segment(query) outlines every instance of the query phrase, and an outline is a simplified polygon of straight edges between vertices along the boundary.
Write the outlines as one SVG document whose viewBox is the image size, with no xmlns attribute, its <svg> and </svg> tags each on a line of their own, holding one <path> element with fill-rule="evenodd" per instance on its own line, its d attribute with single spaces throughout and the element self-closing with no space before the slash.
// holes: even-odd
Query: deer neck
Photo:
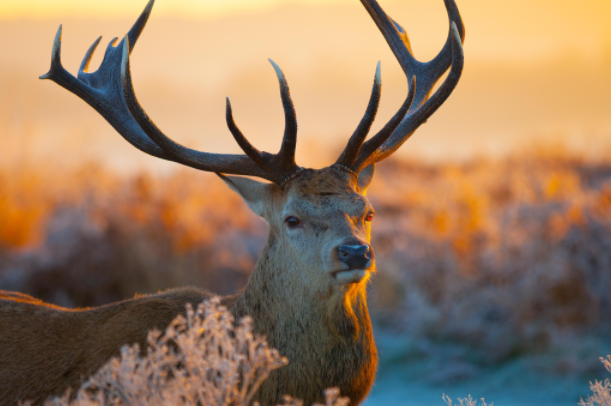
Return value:
<svg viewBox="0 0 611 406">
<path fill-rule="evenodd" d="M 320 395 L 327 387 L 339 387 L 343 395 L 351 398 L 356 405 L 365 397 L 372 384 L 377 364 L 377 356 L 366 301 L 366 287 L 364 283 L 335 288 L 315 289 L 303 285 L 290 267 L 291 265 L 281 252 L 281 247 L 276 248 L 273 238 L 270 238 L 243 293 L 237 297 L 230 307 L 236 318 L 252 316 L 256 333 L 264 335 L 270 345 L 289 359 L 289 365 L 282 368 L 283 374 L 272 374 L 261 390 L 260 397 L 261 404 L 277 404 L 285 393 L 304 400 L 306 405 L 322 401 Z M 315 272 L 323 270 L 310 269 L 301 271 Z"/>
</svg>

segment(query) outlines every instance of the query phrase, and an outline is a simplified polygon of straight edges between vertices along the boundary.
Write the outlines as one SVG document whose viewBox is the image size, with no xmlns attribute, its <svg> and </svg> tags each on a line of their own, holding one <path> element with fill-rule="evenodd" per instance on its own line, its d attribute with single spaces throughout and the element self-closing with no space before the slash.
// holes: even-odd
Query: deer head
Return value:
<svg viewBox="0 0 611 406">
<path fill-rule="evenodd" d="M 374 253 L 369 244 L 371 223 L 374 212 L 365 195 L 373 170 L 373 166 L 357 177 L 335 167 L 318 170 L 303 170 L 298 177 L 282 189 L 274 184 L 263 183 L 239 177 L 222 177 L 230 187 L 241 195 L 255 213 L 264 218 L 270 226 L 270 239 L 277 248 L 280 262 L 284 263 L 287 277 L 296 281 L 303 280 L 303 289 L 314 294 L 328 291 L 329 286 L 341 286 L 366 280 L 369 272 L 374 269 Z"/>
<path fill-rule="evenodd" d="M 244 136 L 234 121 L 231 105 L 227 98 L 226 118 L 229 130 L 245 154 L 239 155 L 217 154 L 197 151 L 176 143 L 155 125 L 136 98 L 130 71 L 130 55 L 149 17 L 155 0 L 150 0 L 143 13 L 126 36 L 117 45 L 117 39 L 111 40 L 100 68 L 89 74 L 88 66 L 100 38 L 88 49 L 76 78 L 61 66 L 61 25 L 57 33 L 53 47 L 51 69 L 41 79 L 50 79 L 78 96 L 94 108 L 131 144 L 147 154 L 204 171 L 217 173 L 233 190 L 240 194 L 251 209 L 266 220 L 270 228 L 268 242 L 243 294 L 234 302 L 242 308 L 234 312 L 251 314 L 271 342 L 296 365 L 293 373 L 287 372 L 269 387 L 307 399 L 324 388 L 311 388 L 314 377 L 302 376 L 309 369 L 298 366 L 308 362 L 316 364 L 330 362 L 327 352 L 335 346 L 332 338 L 322 343 L 305 342 L 335 335 L 343 342 L 357 343 L 358 349 L 340 350 L 341 363 L 323 368 L 328 386 L 340 386 L 343 392 L 357 402 L 368 392 L 375 370 L 375 354 L 365 300 L 365 283 L 375 268 L 374 251 L 370 244 L 371 221 L 375 212 L 366 196 L 377 163 L 390 156 L 442 105 L 456 87 L 462 72 L 464 60 L 463 49 L 464 27 L 454 0 L 444 0 L 450 21 L 448 39 L 440 53 L 431 61 L 424 63 L 414 58 L 406 31 L 383 11 L 376 0 L 361 0 L 393 51 L 409 82 L 409 92 L 404 102 L 393 117 L 378 133 L 366 140 L 376 115 L 381 95 L 381 71 L 378 63 L 371 95 L 365 114 L 336 162 L 325 169 L 306 169 L 296 165 L 297 121 L 286 78 L 280 68 L 271 61 L 279 80 L 286 125 L 280 151 L 276 154 L 259 151 Z M 309 335 L 292 341 L 286 338 L 292 334 L 265 324 L 262 306 L 277 318 L 300 320 L 296 323 L 286 322 L 286 329 L 308 326 Z M 449 68 L 449 76 L 431 96 L 433 86 Z M 262 178 L 271 183 L 264 183 L 230 174 Z M 362 326 L 368 332 L 359 335 Z M 346 360 L 356 357 L 353 365 Z"/>
</svg>

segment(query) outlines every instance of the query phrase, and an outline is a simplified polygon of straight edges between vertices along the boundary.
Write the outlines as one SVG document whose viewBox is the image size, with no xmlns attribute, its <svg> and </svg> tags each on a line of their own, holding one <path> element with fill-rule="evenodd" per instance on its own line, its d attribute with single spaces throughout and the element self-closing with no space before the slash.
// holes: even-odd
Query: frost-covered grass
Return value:
<svg viewBox="0 0 611 406">
<path fill-rule="evenodd" d="M 483 398 L 482 400 L 481 398 L 481 404 L 478 404 L 478 401 L 472 399 L 471 395 L 470 395 L 466 398 L 458 398 L 458 404 L 453 403 L 452 399 L 450 399 L 445 393 L 442 397 L 443 401 L 448 405 L 446 406 L 476 406 L 480 405 L 481 406 L 493 406 L 493 404 L 488 405 Z"/>
<path fill-rule="evenodd" d="M 579 404 L 581 406 L 611 406 L 611 380 L 607 379 L 603 381 L 596 381 L 590 384 L 590 388 L 593 394 L 591 395 L 585 400 L 582 399 Z M 601 357 L 601 361 L 605 367 L 607 371 L 611 373 L 611 354 L 605 359 Z"/>
<path fill-rule="evenodd" d="M 598 381 L 590 382 L 590 387 L 592 394 L 585 399 L 581 399 L 577 406 L 611 406 L 611 379 L 606 379 L 603 381 Z M 454 403 L 451 398 L 444 394 L 442 397 L 447 406 L 493 406 L 493 404 L 488 405 L 482 397 L 480 404 L 477 400 L 474 400 L 470 394 L 467 398 L 458 398 L 458 404 Z M 599 358 L 607 371 L 611 373 L 611 355 L 608 355 L 607 358 Z M 522 402 L 526 400 L 525 398 Z"/>
</svg>

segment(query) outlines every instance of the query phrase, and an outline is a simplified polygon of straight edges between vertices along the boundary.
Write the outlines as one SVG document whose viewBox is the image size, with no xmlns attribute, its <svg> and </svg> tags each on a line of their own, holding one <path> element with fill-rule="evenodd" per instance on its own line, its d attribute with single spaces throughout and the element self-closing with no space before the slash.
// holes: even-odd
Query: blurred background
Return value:
<svg viewBox="0 0 611 406">
<path fill-rule="evenodd" d="M 378 380 L 367 404 L 441 404 L 441 394 L 483 396 L 499 405 L 570 405 L 589 392 L 586 381 L 605 377 L 597 357 L 611 353 L 611 4 L 608 0 L 457 0 L 466 26 L 465 69 L 460 85 L 441 109 L 391 159 L 381 163 L 369 196 L 377 210 L 373 240 L 378 256 L 378 274 L 371 288 L 371 306 L 381 358 Z M 49 67 L 52 42 L 59 24 L 63 24 L 62 62 L 74 74 L 89 45 L 101 34 L 105 38 L 90 67 L 100 64 L 105 44 L 127 33 L 146 1 L 6 0 L 0 2 L 0 193 L 0 289 L 17 290 L 67 307 L 99 305 L 174 286 L 196 285 L 221 294 L 237 293 L 249 276 L 266 237 L 266 227 L 216 177 L 151 158 L 128 145 L 90 106 L 52 82 L 37 80 Z M 239 152 L 224 122 L 225 96 L 230 96 L 239 127 L 259 149 L 277 151 L 285 124 L 276 78 L 267 58 L 275 59 L 287 75 L 300 123 L 298 162 L 305 167 L 325 167 L 334 161 L 365 111 L 377 60 L 382 60 L 383 95 L 375 131 L 383 126 L 400 106 L 408 90 L 404 75 L 369 15 L 357 0 L 159 0 L 131 58 L 137 97 L 162 130 L 181 143 L 207 152 Z M 447 19 L 442 0 L 379 0 L 384 10 L 408 29 L 416 57 L 428 61 L 442 48 L 447 36 Z"/>
</svg>

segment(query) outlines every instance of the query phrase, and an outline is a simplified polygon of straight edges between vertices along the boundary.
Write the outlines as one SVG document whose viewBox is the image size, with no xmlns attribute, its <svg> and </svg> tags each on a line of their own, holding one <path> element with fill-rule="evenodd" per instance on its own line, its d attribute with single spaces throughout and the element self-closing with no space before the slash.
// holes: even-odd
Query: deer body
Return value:
<svg viewBox="0 0 611 406">
<path fill-rule="evenodd" d="M 357 405 L 364 399 L 372 385 L 377 365 L 377 356 L 367 307 L 366 286 L 375 268 L 374 250 L 370 245 L 371 223 L 374 211 L 366 196 L 377 163 L 396 151 L 445 101 L 458 83 L 464 63 L 462 44 L 464 28 L 454 0 L 444 0 L 450 21 L 449 37 L 442 51 L 431 62 L 421 63 L 413 57 L 405 30 L 387 16 L 375 0 L 361 0 L 388 42 L 410 82 L 408 97 L 395 115 L 376 135 L 365 141 L 378 108 L 381 92 L 380 65 L 377 70 L 370 101 L 364 116 L 336 163 L 324 169 L 304 169 L 295 164 L 297 128 L 295 111 L 283 72 L 272 62 L 279 80 L 286 124 L 282 145 L 278 155 L 259 151 L 245 137 L 234 122 L 231 106 L 227 99 L 227 125 L 245 155 L 212 154 L 187 148 L 170 139 L 153 123 L 137 100 L 131 79 L 130 56 L 151 12 L 154 0 L 150 0 L 141 16 L 120 43 L 111 42 L 99 70 L 88 73 L 89 63 L 100 39 L 86 52 L 77 79 L 61 66 L 61 26 L 54 41 L 51 70 L 40 78 L 53 80 L 91 105 L 131 144 L 147 154 L 205 171 L 217 173 L 270 226 L 267 243 L 243 292 L 221 300 L 237 319 L 247 315 L 253 318 L 255 332 L 265 336 L 269 344 L 290 360 L 288 365 L 273 372 L 260 388 L 256 398 L 264 405 L 276 405 L 287 394 L 303 400 L 306 405 L 322 400 L 322 390 L 336 386 Z M 187 303 L 195 305 L 211 296 L 204 291 L 190 287 L 140 297 L 93 309 L 72 310 L 59 308 L 18 293 L 0 292 L 0 406 L 12 406 L 24 399 L 40 404 L 48 395 L 62 395 L 67 388 L 75 388 L 113 356 L 118 355 L 121 345 L 137 343 L 144 349 L 148 330 L 163 329 L 179 314 L 184 314 Z M 450 68 L 449 74 L 437 91 L 431 95 L 435 83 Z M 272 183 L 263 183 L 247 178 L 221 174 L 247 175 L 266 179 Z"/>
<path fill-rule="evenodd" d="M 60 308 L 37 301 L 4 297 L 0 293 L 0 328 L 3 332 L 0 336 L 0 405 L 13 406 L 25 398 L 38 405 L 50 396 L 61 396 L 69 389 L 76 390 L 88 376 L 92 375 L 112 357 L 119 356 L 119 347 L 136 343 L 145 349 L 147 333 L 152 329 L 162 330 L 179 314 L 184 314 L 187 303 L 194 306 L 211 297 L 209 293 L 196 289 L 182 288 L 154 295 L 140 297 L 94 309 L 74 310 Z M 263 405 L 274 405 L 280 403 L 283 395 L 290 393 L 309 402 L 320 401 L 320 395 L 325 388 L 333 386 L 342 388 L 342 393 L 354 400 L 356 404 L 365 397 L 374 379 L 377 357 L 364 297 L 359 298 L 357 313 L 364 333 L 355 340 L 350 336 L 337 336 L 331 329 L 322 327 L 319 322 L 320 312 L 312 311 L 305 315 L 294 313 L 275 318 L 271 313 L 248 310 L 250 300 L 247 294 L 242 297 L 227 296 L 223 301 L 236 316 L 252 315 L 258 333 L 268 337 L 268 342 L 293 360 L 281 373 L 274 373 L 264 382 L 256 399 Z M 353 334 L 352 325 L 346 322 L 346 334 Z M 343 308 L 338 307 L 336 317 L 341 320 Z M 259 310 L 267 305 L 258 300 Z M 24 318 L 28 320 L 27 326 L 22 325 Z M 305 335 L 306 331 L 317 333 Z"/>
<path fill-rule="evenodd" d="M 50 305 L 24 295 L 19 298 L 0 291 L 0 406 L 14 406 L 20 401 L 28 400 L 40 405 L 49 395 L 61 396 L 69 389 L 77 389 L 85 378 L 92 375 L 113 356 L 118 356 L 120 347 L 127 344 L 139 343 L 145 349 L 147 332 L 151 329 L 164 329 L 179 313 L 184 313 L 186 304 L 191 303 L 196 305 L 208 297 L 207 293 L 191 289 L 182 289 L 161 294 L 136 298 L 92 309 L 71 310 Z"/>
</svg>

